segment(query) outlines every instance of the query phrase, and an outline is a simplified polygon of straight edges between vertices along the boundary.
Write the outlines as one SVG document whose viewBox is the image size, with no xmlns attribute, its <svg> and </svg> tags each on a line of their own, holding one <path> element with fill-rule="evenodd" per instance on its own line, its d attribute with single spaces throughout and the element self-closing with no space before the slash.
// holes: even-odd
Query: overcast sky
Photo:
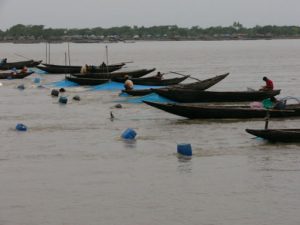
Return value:
<svg viewBox="0 0 300 225">
<path fill-rule="evenodd" d="M 54 28 L 84 28 L 121 26 L 126 25 L 132 26 L 134 25 L 147 27 L 157 25 L 177 25 L 181 27 L 189 27 L 197 25 L 201 27 L 218 26 L 230 26 L 234 21 L 238 21 L 248 28 L 257 25 L 300 25 L 300 0 L 83 0 L 0 0 L 0 29 L 5 30 L 10 27 L 17 24 L 32 25 L 43 25 Z"/>
</svg>

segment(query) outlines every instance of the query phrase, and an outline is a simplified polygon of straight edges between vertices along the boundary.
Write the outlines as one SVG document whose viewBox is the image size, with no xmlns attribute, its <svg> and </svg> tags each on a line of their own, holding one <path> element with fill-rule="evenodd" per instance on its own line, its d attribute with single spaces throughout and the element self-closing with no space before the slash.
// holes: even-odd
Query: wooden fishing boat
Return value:
<svg viewBox="0 0 300 225">
<path fill-rule="evenodd" d="M 216 84 L 225 78 L 230 74 L 228 73 L 220 75 L 210 78 L 200 81 L 191 83 L 183 84 L 179 84 L 171 86 L 165 87 L 164 88 L 172 89 L 173 88 L 190 89 L 201 90 L 205 90 L 212 86 Z M 141 96 L 149 94 L 153 92 L 153 90 L 151 89 L 142 89 L 138 90 L 122 90 L 122 92 L 126 93 L 133 96 Z"/>
<path fill-rule="evenodd" d="M 65 79 L 78 84 L 81 85 L 88 85 L 90 86 L 97 85 L 105 83 L 109 81 L 109 79 L 97 79 L 76 77 L 69 76 L 65 76 Z"/>
<path fill-rule="evenodd" d="M 246 129 L 246 132 L 253 135 L 267 140 L 273 142 L 300 142 L 300 129 Z"/>
<path fill-rule="evenodd" d="M 0 73 L 0 79 L 22 79 L 26 77 L 31 75 L 31 74 L 35 72 L 30 71 L 32 72 L 28 72 L 24 73 L 20 72 L 16 74 L 14 74 L 11 72 L 4 73 Z"/>
<path fill-rule="evenodd" d="M 133 84 L 139 85 L 158 86 L 166 86 L 171 85 L 178 84 L 188 78 L 190 76 L 185 76 L 181 77 L 166 79 L 159 79 L 155 76 L 150 76 L 152 77 L 138 78 L 133 78 L 129 80 L 132 80 Z M 125 83 L 125 78 L 112 78 L 113 81 Z"/>
<path fill-rule="evenodd" d="M 71 74 L 71 75 L 76 77 L 91 78 L 109 79 L 114 78 L 122 78 L 126 76 L 127 75 L 132 78 L 138 78 L 155 71 L 155 68 L 151 68 L 153 69 L 143 69 L 128 71 L 119 71 L 110 73 L 104 72 L 106 73 L 91 73 L 83 74 L 79 73 Z"/>
<path fill-rule="evenodd" d="M 42 66 L 35 66 L 39 69 L 44 71 L 48 73 L 55 74 L 65 74 L 76 73 L 80 73 L 81 67 L 81 66 L 64 65 L 48 64 L 44 64 L 43 62 Z M 104 73 L 111 72 L 115 71 L 121 68 L 126 64 L 124 63 L 121 63 L 117 64 L 111 64 L 107 66 L 101 66 L 103 65 L 97 66 L 89 66 L 89 70 L 92 72 L 100 72 Z"/>
<path fill-rule="evenodd" d="M 192 119 L 240 119 L 261 118 L 265 118 L 268 112 L 271 118 L 279 118 L 296 117 L 300 117 L 300 104 L 296 104 L 286 105 L 286 109 L 282 110 L 269 109 L 269 110 L 262 108 L 251 108 L 250 106 L 228 105 L 210 105 L 201 103 L 197 104 L 171 103 L 159 103 L 155 102 L 143 101 L 145 103 L 151 106 L 167 112 L 173 114 L 184 117 Z"/>
<path fill-rule="evenodd" d="M 254 101 L 259 101 L 280 94 L 280 90 L 256 91 L 236 91 L 226 92 L 206 91 L 192 90 L 190 89 L 173 88 L 169 89 L 153 89 L 153 91 L 161 96 L 177 102 L 185 103 L 208 102 L 233 102 Z"/>
<path fill-rule="evenodd" d="M 31 60 L 27 60 L 27 61 L 10 62 L 7 62 L 1 65 L 0 66 L 0 70 L 9 70 L 14 68 L 18 69 L 22 69 L 24 67 L 34 67 L 38 65 L 42 62 L 42 60 L 38 61 Z"/>
</svg>

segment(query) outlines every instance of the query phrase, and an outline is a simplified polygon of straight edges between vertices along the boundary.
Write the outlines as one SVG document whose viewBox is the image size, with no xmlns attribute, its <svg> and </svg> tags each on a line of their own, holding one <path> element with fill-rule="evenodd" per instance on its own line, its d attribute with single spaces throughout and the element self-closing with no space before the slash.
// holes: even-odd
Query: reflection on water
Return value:
<svg viewBox="0 0 300 225">
<path fill-rule="evenodd" d="M 164 224 L 168 225 L 195 224 L 250 224 L 282 224 L 293 225 L 299 223 L 299 197 L 300 144 L 270 143 L 256 138 L 245 132 L 245 128 L 264 128 L 264 120 L 190 120 L 155 109 L 143 104 L 122 103 L 122 108 L 115 107 L 119 91 L 94 91 L 85 87 L 67 87 L 65 94 L 69 99 L 68 105 L 60 105 L 57 98 L 51 97 L 52 82 L 62 82 L 64 75 L 33 75 L 22 80 L 3 80 L 0 89 L 0 184 L 0 225 L 19 224 L 44 225 L 65 224 L 81 225 L 116 224 Z M 148 68 L 156 67 L 160 71 L 184 71 L 200 79 L 206 78 L 229 71 L 230 75 L 210 90 L 244 90 L 248 87 L 261 87 L 262 77 L 267 74 L 282 91 L 282 96 L 299 96 L 300 46 L 299 40 L 271 41 L 178 42 L 138 42 L 131 45 L 113 44 L 109 45 L 111 62 L 122 62 L 129 58 L 135 62 L 125 69 Z M 105 44 L 73 44 L 71 48 L 73 64 L 99 64 L 99 52 L 105 51 Z M 0 44 L 1 54 L 13 61 L 20 60 L 11 52 L 22 52 L 34 59 L 43 59 L 44 44 L 24 45 Z M 299 128 L 298 119 L 270 119 L 269 128 Z M 52 45 L 53 63 L 64 64 L 65 44 Z M 183 158 L 176 154 L 177 143 L 190 143 L 193 147 L 193 157 Z M 130 126 L 139 134 L 136 140 L 128 142 L 121 139 L 121 133 Z M 15 132 L 15 125 L 21 122 L 30 127 L 26 133 Z M 42 89 L 33 81 L 35 77 L 41 78 Z M 73 95 L 80 95 L 81 101 L 72 101 Z M 23 83 L 26 88 L 21 91 L 16 88 Z"/>
</svg>

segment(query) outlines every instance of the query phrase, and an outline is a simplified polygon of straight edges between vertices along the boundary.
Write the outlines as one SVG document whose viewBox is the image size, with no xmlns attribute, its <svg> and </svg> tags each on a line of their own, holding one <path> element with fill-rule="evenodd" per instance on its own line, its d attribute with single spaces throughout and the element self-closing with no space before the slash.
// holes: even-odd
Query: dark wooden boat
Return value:
<svg viewBox="0 0 300 225">
<path fill-rule="evenodd" d="M 0 73 L 0 79 L 22 79 L 26 77 L 31 75 L 33 73 L 35 72 L 31 72 L 21 73 L 22 72 L 15 74 L 14 74 L 11 72 L 7 73 Z"/>
<path fill-rule="evenodd" d="M 246 132 L 253 135 L 267 140 L 273 142 L 300 142 L 300 129 L 246 129 Z"/>
<path fill-rule="evenodd" d="M 42 62 L 42 60 L 38 61 L 31 60 L 27 60 L 27 61 L 10 62 L 5 63 L 2 65 L 0 65 L 0 70 L 9 70 L 14 68 L 18 69 L 22 69 L 24 67 L 34 67 L 38 65 Z"/>
<path fill-rule="evenodd" d="M 225 78 L 230 74 L 228 73 L 220 75 L 211 78 L 196 82 L 184 84 L 179 84 L 171 86 L 165 87 L 164 88 L 172 89 L 173 88 L 191 89 L 200 90 L 205 90 L 212 86 L 216 84 Z M 141 96 L 149 94 L 153 92 L 153 90 L 151 89 L 142 89 L 138 90 L 122 90 L 122 92 L 126 93 L 133 96 Z"/>
<path fill-rule="evenodd" d="M 123 78 L 127 75 L 131 77 L 132 78 L 138 78 L 155 71 L 155 68 L 151 68 L 153 69 L 143 69 L 128 71 L 121 71 L 109 73 L 105 72 L 106 73 L 91 73 L 83 74 L 79 73 L 71 74 L 71 75 L 76 77 L 93 78 L 107 79 L 116 78 Z"/>
<path fill-rule="evenodd" d="M 74 66 L 64 65 L 46 64 L 41 64 L 44 66 L 35 66 L 39 69 L 44 71 L 48 73 L 57 74 L 61 74 L 80 73 L 81 67 L 82 66 Z M 118 64 L 111 64 L 107 66 L 89 66 L 89 70 L 92 72 L 100 72 L 104 73 L 111 72 L 115 71 L 121 68 L 126 64 L 124 63 L 120 63 Z"/>
<path fill-rule="evenodd" d="M 97 79 L 76 77 L 69 76 L 65 76 L 65 79 L 78 84 L 81 85 L 89 85 L 89 86 L 102 84 L 107 82 L 110 80 L 108 79 Z"/>
<path fill-rule="evenodd" d="M 261 118 L 265 118 L 268 111 L 271 118 L 300 117 L 300 104 L 286 105 L 286 108 L 283 110 L 279 110 L 271 109 L 267 110 L 262 108 L 261 109 L 255 108 L 250 108 L 250 106 L 237 106 L 229 105 L 231 106 L 218 105 L 196 104 L 192 104 L 176 103 L 178 104 L 170 103 L 159 103 L 153 102 L 145 101 L 143 102 L 151 106 L 170 113 L 180 116 L 192 119 L 240 119 Z"/>
<path fill-rule="evenodd" d="M 254 101 L 258 101 L 269 98 L 276 95 L 280 94 L 280 90 L 256 91 L 239 91 L 223 92 L 207 91 L 191 90 L 176 88 L 170 89 L 153 89 L 153 91 L 161 96 L 177 102 L 185 103 L 208 102 L 233 102 Z"/>
<path fill-rule="evenodd" d="M 188 78 L 190 76 L 185 76 L 181 77 L 166 79 L 159 79 L 155 76 L 150 76 L 152 77 L 138 78 L 133 78 L 129 80 L 132 80 L 133 84 L 139 85 L 158 86 L 166 86 L 171 85 L 178 84 Z M 112 78 L 113 81 L 125 83 L 125 78 Z"/>
</svg>

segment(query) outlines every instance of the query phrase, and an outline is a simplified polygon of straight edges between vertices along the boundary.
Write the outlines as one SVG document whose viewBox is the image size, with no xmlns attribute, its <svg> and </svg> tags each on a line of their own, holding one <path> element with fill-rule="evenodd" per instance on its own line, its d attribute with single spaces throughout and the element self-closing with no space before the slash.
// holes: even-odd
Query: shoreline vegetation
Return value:
<svg viewBox="0 0 300 225">
<path fill-rule="evenodd" d="M 97 27 L 95 28 L 70 29 L 58 28 L 47 28 L 43 25 L 26 25 L 18 24 L 4 31 L 0 30 L 0 43 L 37 43 L 48 42 L 55 43 L 66 42 L 83 43 L 120 42 L 131 43 L 137 41 L 189 41 L 200 40 L 204 41 L 227 40 L 259 40 L 282 39 L 300 39 L 300 26 L 277 26 L 273 25 L 261 26 L 258 25 L 248 29 L 238 22 L 234 22 L 231 26 L 226 27 L 216 26 L 217 27 L 202 28 L 198 26 L 194 26 L 189 28 L 181 28 L 176 25 L 156 26 L 148 27 L 126 26 L 106 28 Z"/>
</svg>

